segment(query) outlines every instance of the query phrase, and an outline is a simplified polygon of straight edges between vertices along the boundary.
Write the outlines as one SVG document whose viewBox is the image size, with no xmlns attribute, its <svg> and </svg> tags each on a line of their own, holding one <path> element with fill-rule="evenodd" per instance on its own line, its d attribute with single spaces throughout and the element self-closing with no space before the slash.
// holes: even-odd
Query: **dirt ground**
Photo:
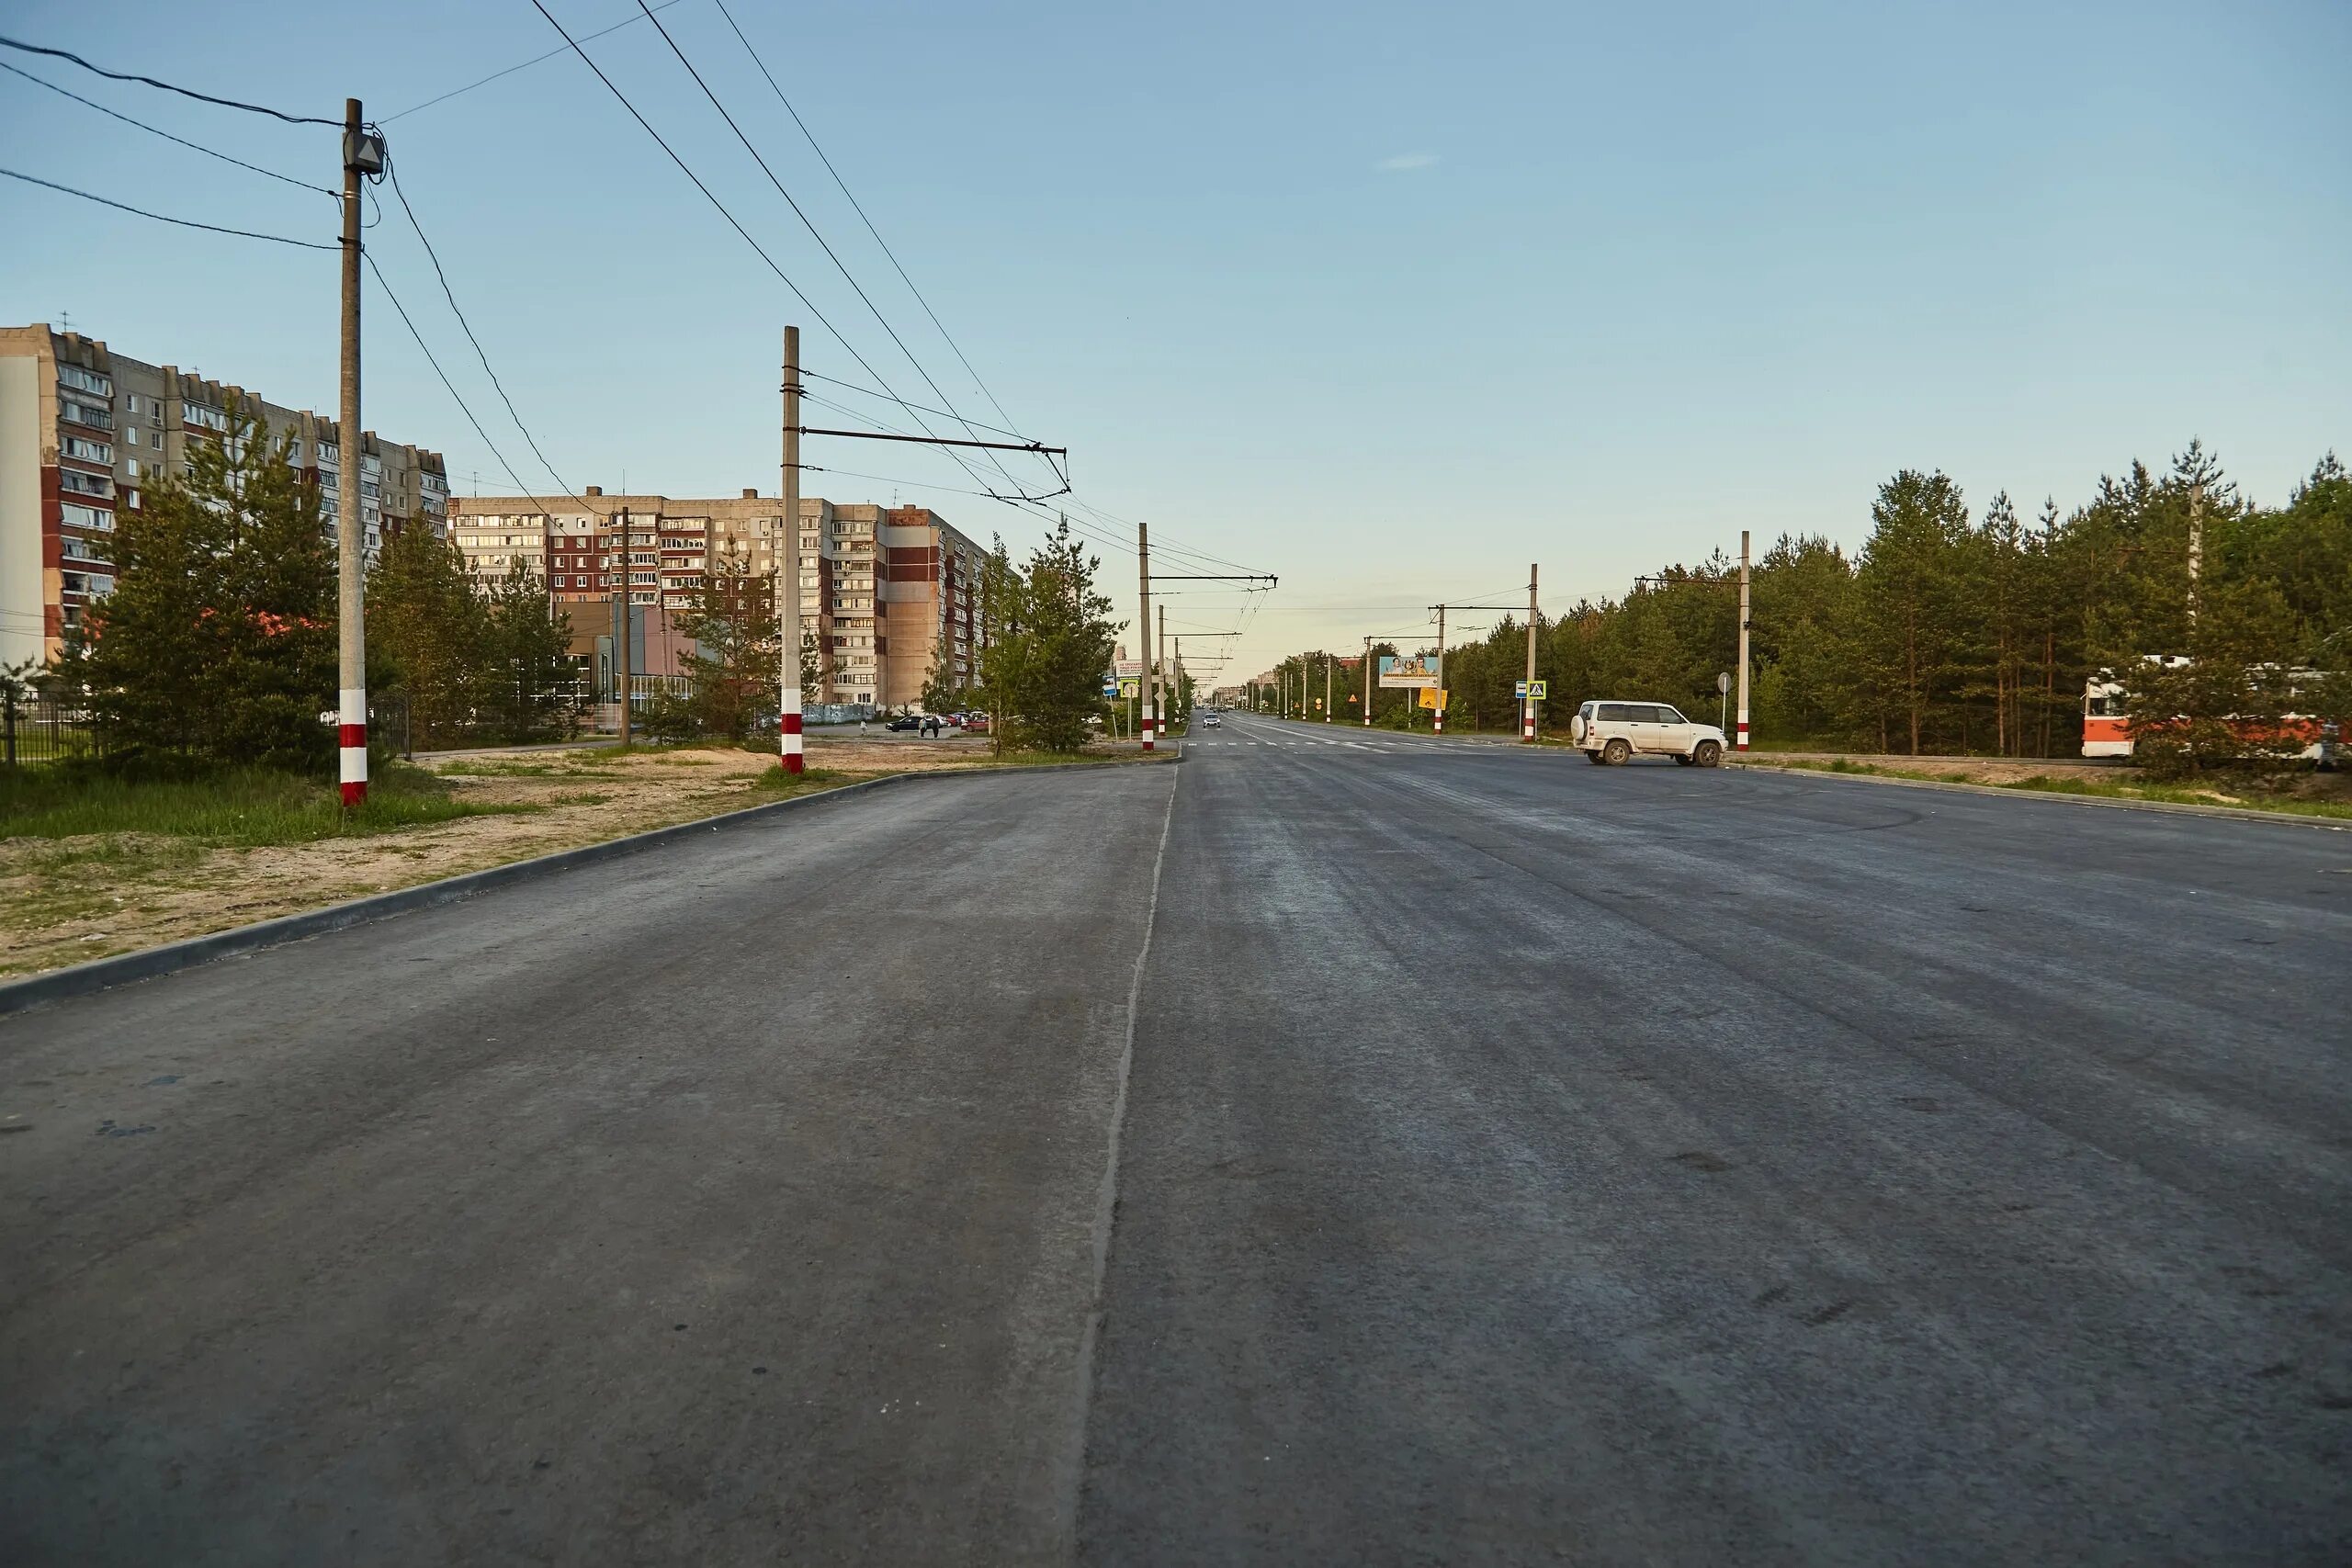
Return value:
<svg viewBox="0 0 2352 1568">
<path fill-rule="evenodd" d="M 370 836 L 257 848 L 215 848 L 154 834 L 0 840 L 0 976 L 19 976 L 759 804 L 778 796 L 753 789 L 753 779 L 777 765 L 772 753 L 696 749 L 616 756 L 593 750 L 479 752 L 419 760 L 468 800 L 536 807 L 530 814 L 472 817 Z M 985 767 L 991 761 L 987 741 L 973 738 L 930 741 L 815 738 L 808 742 L 809 766 L 864 778 L 888 773 Z M 1097 748 L 1105 759 L 1135 750 L 1104 743 Z"/>
</svg>

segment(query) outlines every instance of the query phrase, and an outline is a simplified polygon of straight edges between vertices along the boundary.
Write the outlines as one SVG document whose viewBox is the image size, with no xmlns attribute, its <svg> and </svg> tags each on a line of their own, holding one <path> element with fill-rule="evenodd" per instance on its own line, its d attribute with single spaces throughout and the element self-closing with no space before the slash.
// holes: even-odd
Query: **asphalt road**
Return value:
<svg viewBox="0 0 2352 1568">
<path fill-rule="evenodd" d="M 2352 1527 L 2352 834 L 1655 763 L 1600 770 L 1576 755 L 1238 718 L 1193 741 L 1182 767 L 928 782 L 1 1022 L 0 1154 L 0 1562 L 2345 1562 Z"/>
</svg>

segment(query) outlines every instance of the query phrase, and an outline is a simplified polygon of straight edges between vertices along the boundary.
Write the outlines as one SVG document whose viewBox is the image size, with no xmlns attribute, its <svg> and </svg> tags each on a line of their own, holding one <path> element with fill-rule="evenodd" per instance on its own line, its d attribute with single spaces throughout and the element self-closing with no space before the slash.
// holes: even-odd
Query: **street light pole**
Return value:
<svg viewBox="0 0 2352 1568">
<path fill-rule="evenodd" d="M 1372 723 L 1372 637 L 1368 636 L 1363 638 L 1364 649 L 1361 672 L 1363 687 L 1363 727 L 1369 728 Z"/>
</svg>

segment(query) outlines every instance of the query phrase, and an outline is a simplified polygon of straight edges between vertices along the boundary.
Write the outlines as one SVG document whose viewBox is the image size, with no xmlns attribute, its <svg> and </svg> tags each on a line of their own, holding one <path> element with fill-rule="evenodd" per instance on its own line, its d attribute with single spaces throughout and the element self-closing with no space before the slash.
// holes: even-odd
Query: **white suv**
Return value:
<svg viewBox="0 0 2352 1568">
<path fill-rule="evenodd" d="M 1585 702 L 1570 722 L 1570 739 L 1595 763 L 1623 764 L 1636 753 L 1671 755 L 1679 764 L 1714 767 L 1720 763 L 1725 744 L 1722 729 L 1688 720 L 1676 708 L 1663 704 L 1623 702 Z"/>
</svg>

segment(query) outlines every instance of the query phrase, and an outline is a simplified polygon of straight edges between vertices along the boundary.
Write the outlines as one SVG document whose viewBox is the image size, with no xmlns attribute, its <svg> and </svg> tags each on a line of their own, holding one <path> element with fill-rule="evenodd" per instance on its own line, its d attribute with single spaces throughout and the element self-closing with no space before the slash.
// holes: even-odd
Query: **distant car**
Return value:
<svg viewBox="0 0 2352 1568">
<path fill-rule="evenodd" d="M 1204 728 L 1216 728 L 1221 727 L 1221 719 L 1216 711 L 1211 711 L 1204 716 L 1201 722 Z"/>
<path fill-rule="evenodd" d="M 919 730 L 925 722 L 922 716 L 913 715 L 901 715 L 890 719 L 886 727 L 888 731 L 899 732 Z"/>
<path fill-rule="evenodd" d="M 961 726 L 967 734 L 982 735 L 989 733 L 989 721 L 985 714 L 973 714 L 965 717 Z"/>
<path fill-rule="evenodd" d="M 1689 720 L 1671 705 L 1651 703 L 1589 701 L 1583 704 L 1570 721 L 1570 739 L 1592 762 L 1622 766 L 1635 754 L 1671 755 L 1679 765 L 1718 767 L 1725 746 L 1722 729 Z"/>
</svg>

